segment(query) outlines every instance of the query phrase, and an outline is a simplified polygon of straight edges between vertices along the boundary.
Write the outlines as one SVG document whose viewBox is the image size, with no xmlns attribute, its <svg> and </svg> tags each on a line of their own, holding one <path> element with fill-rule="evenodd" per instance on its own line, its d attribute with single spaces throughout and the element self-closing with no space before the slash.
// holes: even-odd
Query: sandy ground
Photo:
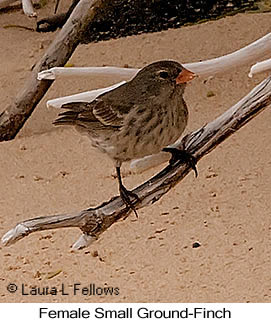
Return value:
<svg viewBox="0 0 271 323">
<path fill-rule="evenodd" d="M 271 111 L 266 110 L 200 162 L 198 168 L 200 174 L 197 180 L 191 172 L 184 180 L 153 206 L 140 210 L 138 221 L 132 213 L 126 220 L 115 224 L 92 246 L 82 251 L 71 252 L 70 247 L 81 233 L 76 229 L 52 230 L 33 234 L 10 247 L 0 247 L 1 266 L 0 273 L 0 302 L 271 302 L 270 257 L 271 228 L 270 211 L 271 166 L 270 155 Z M 111 84 L 120 79 L 88 78 L 70 80 L 63 78 L 55 82 L 15 140 L 0 144 L 0 236 L 19 222 L 29 218 L 78 210 L 101 203 L 117 193 L 117 182 L 112 176 L 113 168 L 110 160 L 91 148 L 87 139 L 68 128 L 56 129 L 51 125 L 58 111 L 46 109 L 45 102 L 49 99 Z M 240 48 L 264 35 L 270 31 L 270 14 L 241 14 L 213 22 L 162 32 L 79 46 L 70 61 L 76 66 L 97 66 L 108 65 L 141 67 L 150 62 L 161 59 L 173 59 L 183 62 L 191 62 L 219 56 Z M 3 29 L 4 25 L 18 23 L 31 27 L 34 23 L 19 12 L 0 14 L 0 101 L 2 110 L 10 103 L 29 75 L 31 67 L 40 57 L 56 33 L 40 34 L 25 30 Z M 199 79 L 188 86 L 185 97 L 191 114 L 187 131 L 193 130 L 216 117 L 236 102 L 266 76 L 261 74 L 252 80 L 247 77 L 249 65 L 207 81 Z M 95 288 L 110 286 L 115 288 L 113 295 L 83 295 L 80 290 L 72 291 L 76 283 L 83 287 L 95 284 Z M 61 288 L 63 284 L 68 295 L 22 295 L 30 292 L 31 287 Z M 124 181 L 128 187 L 133 187 L 155 173 L 157 169 L 138 175 L 127 176 Z M 17 283 L 18 291 L 10 294 L 6 288 L 9 283 Z M 52 11 L 51 5 L 39 11 L 42 17 Z M 202 245 L 198 248 L 191 248 L 195 240 Z M 207 91 L 213 91 L 215 96 L 207 98 Z"/>
</svg>

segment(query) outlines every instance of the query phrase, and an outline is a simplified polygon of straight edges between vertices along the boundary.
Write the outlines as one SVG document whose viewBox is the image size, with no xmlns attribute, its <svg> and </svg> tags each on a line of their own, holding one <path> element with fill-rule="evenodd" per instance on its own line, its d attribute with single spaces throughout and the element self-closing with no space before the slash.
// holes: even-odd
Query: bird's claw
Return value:
<svg viewBox="0 0 271 323">
<path fill-rule="evenodd" d="M 178 161 L 181 161 L 186 163 L 192 168 L 195 173 L 195 177 L 199 176 L 198 175 L 197 167 L 196 166 L 197 162 L 196 158 L 185 150 L 181 150 L 176 148 L 167 147 L 163 149 L 164 152 L 168 152 L 172 154 L 172 156 L 169 162 L 171 166 L 172 165 L 174 164 Z"/>
<path fill-rule="evenodd" d="M 140 202 L 140 200 L 137 194 L 133 193 L 133 192 L 126 189 L 125 186 L 121 185 L 119 189 L 121 198 L 128 208 L 132 209 L 132 210 L 135 214 L 138 219 L 138 214 L 132 201 L 131 202 L 131 198 L 137 200 L 135 201 Z"/>
</svg>

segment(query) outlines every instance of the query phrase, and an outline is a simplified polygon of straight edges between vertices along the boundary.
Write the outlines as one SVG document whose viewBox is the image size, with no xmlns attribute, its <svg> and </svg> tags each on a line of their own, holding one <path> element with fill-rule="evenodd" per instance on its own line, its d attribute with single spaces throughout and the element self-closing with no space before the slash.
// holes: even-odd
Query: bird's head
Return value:
<svg viewBox="0 0 271 323">
<path fill-rule="evenodd" d="M 161 60 L 163 61 L 158 61 L 146 66 L 139 71 L 135 78 L 140 82 L 147 83 L 151 83 L 155 86 L 168 86 L 179 87 L 184 88 L 187 82 L 193 79 L 197 75 L 192 72 L 186 69 L 180 64 L 178 62 L 166 60 Z"/>
</svg>

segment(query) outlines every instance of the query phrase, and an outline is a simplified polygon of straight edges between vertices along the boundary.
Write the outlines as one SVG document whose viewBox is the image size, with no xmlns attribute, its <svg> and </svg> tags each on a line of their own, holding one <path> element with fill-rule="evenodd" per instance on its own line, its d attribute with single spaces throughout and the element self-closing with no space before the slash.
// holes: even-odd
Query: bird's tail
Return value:
<svg viewBox="0 0 271 323">
<path fill-rule="evenodd" d="M 61 106 L 61 109 L 67 109 L 67 111 L 61 112 L 58 116 L 58 118 L 52 123 L 55 125 L 76 125 L 78 118 L 79 114 L 85 110 L 88 104 L 87 102 L 73 102 L 71 103 L 67 103 Z"/>
</svg>

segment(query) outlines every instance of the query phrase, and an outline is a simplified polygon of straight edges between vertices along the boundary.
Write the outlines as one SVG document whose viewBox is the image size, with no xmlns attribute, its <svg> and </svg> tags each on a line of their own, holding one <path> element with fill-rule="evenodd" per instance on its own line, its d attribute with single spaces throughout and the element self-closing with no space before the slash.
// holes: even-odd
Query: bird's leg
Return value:
<svg viewBox="0 0 271 323">
<path fill-rule="evenodd" d="M 132 209 L 138 219 L 138 215 L 136 210 L 131 200 L 132 197 L 138 201 L 140 201 L 139 197 L 134 193 L 133 192 L 126 189 L 122 182 L 121 174 L 120 171 L 120 167 L 116 167 L 118 181 L 119 183 L 119 188 L 120 196 L 125 204 L 126 204 L 126 206 Z"/>
<path fill-rule="evenodd" d="M 191 167 L 195 173 L 195 177 L 199 176 L 198 175 L 198 172 L 196 166 L 197 161 L 195 157 L 191 154 L 189 153 L 185 150 L 181 150 L 176 148 L 167 147 L 163 149 L 164 152 L 168 152 L 172 154 L 172 156 L 169 162 L 171 166 L 172 165 L 175 164 L 177 161 L 181 161 L 188 164 Z"/>
</svg>

